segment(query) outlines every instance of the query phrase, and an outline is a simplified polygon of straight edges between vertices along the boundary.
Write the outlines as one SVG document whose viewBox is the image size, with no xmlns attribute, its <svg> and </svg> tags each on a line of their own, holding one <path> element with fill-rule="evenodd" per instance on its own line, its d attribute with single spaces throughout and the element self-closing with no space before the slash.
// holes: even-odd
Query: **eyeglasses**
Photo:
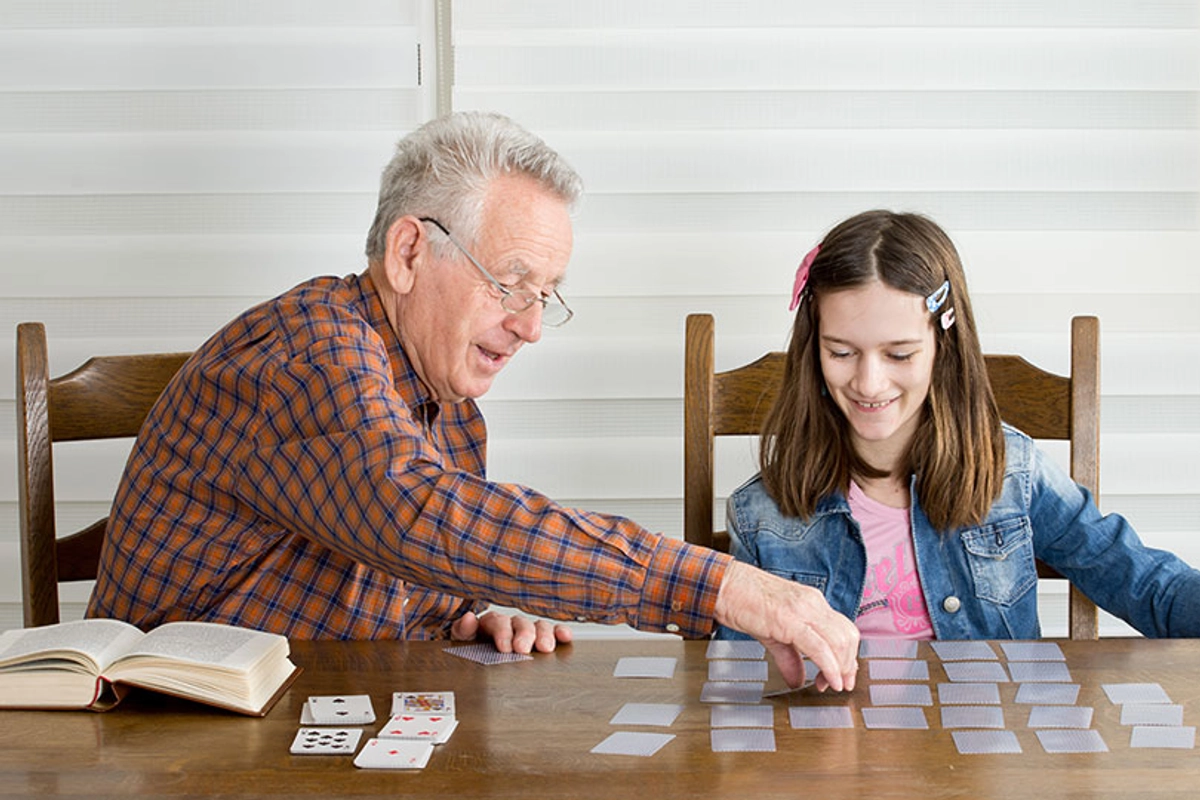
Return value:
<svg viewBox="0 0 1200 800">
<path fill-rule="evenodd" d="M 553 290 L 551 296 L 547 297 L 526 290 L 512 289 L 503 285 L 471 255 L 441 223 L 434 218 L 422 217 L 419 221 L 435 225 L 500 294 L 500 304 L 505 311 L 512 314 L 520 314 L 537 303 L 542 303 L 542 323 L 547 326 L 556 327 L 562 326 L 572 318 L 573 312 L 567 305 L 557 290 Z"/>
</svg>

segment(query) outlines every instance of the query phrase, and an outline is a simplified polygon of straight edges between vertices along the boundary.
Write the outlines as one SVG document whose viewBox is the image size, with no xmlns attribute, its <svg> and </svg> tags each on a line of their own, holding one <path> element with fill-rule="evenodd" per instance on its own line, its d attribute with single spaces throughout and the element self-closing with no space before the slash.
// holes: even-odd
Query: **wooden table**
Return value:
<svg viewBox="0 0 1200 800">
<path fill-rule="evenodd" d="M 1006 727 L 1015 732 L 1024 752 L 1019 755 L 959 755 L 948 730 L 941 729 L 939 707 L 925 708 L 930 731 L 865 730 L 859 709 L 870 705 L 867 669 L 860 670 L 859 688 L 849 696 L 823 696 L 809 690 L 774 700 L 777 753 L 712 753 L 709 708 L 698 700 L 707 672 L 705 643 L 655 640 L 583 641 L 532 661 L 486 667 L 443 653 L 442 643 L 294 643 L 293 658 L 306 671 L 265 719 L 247 718 L 144 692 L 134 694 L 113 712 L 0 712 L 0 795 L 162 796 L 269 795 L 567 798 L 677 798 L 846 797 L 991 798 L 996 797 L 1195 798 L 1200 790 L 1200 751 L 1129 749 L 1130 732 L 1100 687 L 1105 682 L 1158 682 L 1184 710 L 1184 725 L 1200 722 L 1200 640 L 1107 639 L 1096 642 L 1061 642 L 1073 680 L 1082 685 L 1077 704 L 1095 708 L 1094 723 L 1111 752 L 1094 754 L 1047 755 L 1026 723 L 1030 707 L 1014 704 L 1016 684 L 1000 684 Z M 395 690 L 453 690 L 461 725 L 421 771 L 364 771 L 352 766 L 350 757 L 292 756 L 288 752 L 304 701 L 309 694 L 370 694 L 380 720 L 365 729 L 363 742 L 383 724 Z M 588 751 L 616 729 L 608 721 L 627 702 L 683 703 L 686 709 L 670 728 L 640 728 L 677 736 L 652 758 L 592 755 Z M 843 730 L 791 730 L 786 709 L 795 704 L 849 705 L 857 727 Z M 617 679 L 611 675 L 620 656 L 669 655 L 679 658 L 674 679 Z M 928 660 L 935 699 L 945 673 L 929 646 L 922 643 L 918 657 Z"/>
</svg>

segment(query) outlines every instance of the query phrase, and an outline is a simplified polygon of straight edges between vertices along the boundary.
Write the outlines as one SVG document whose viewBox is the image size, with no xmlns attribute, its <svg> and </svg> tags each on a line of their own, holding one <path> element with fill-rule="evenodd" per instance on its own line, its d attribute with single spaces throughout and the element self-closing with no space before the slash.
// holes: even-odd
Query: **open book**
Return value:
<svg viewBox="0 0 1200 800">
<path fill-rule="evenodd" d="M 123 697 L 128 686 L 141 687 L 250 715 L 264 716 L 299 671 L 290 660 L 288 640 L 280 635 L 214 623 L 182 622 L 167 623 L 146 634 L 126 622 L 103 619 L 88 619 L 35 628 L 10 630 L 0 635 L 0 708 L 88 709 L 106 711 Z"/>
</svg>

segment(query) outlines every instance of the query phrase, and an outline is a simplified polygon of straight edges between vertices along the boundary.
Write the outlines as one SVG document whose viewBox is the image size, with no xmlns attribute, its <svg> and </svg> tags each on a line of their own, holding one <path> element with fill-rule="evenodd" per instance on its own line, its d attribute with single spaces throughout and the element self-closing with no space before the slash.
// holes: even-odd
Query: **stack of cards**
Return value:
<svg viewBox="0 0 1200 800">
<path fill-rule="evenodd" d="M 448 740 L 458 725 L 453 692 L 397 692 L 393 696 L 390 720 L 378 731 L 376 738 L 369 740 L 354 761 L 356 767 L 371 769 L 420 769 L 426 765 L 435 746 Z"/>
</svg>

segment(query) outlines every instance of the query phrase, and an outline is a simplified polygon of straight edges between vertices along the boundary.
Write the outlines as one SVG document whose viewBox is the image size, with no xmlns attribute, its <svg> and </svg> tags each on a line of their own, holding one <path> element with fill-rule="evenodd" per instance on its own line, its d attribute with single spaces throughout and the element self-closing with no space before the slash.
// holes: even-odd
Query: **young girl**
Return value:
<svg viewBox="0 0 1200 800">
<path fill-rule="evenodd" d="M 1038 639 L 1036 557 L 1057 569 L 1095 602 L 1148 636 L 1200 636 L 1200 573 L 1170 553 L 1145 547 L 1123 517 L 1100 514 L 1090 496 L 1017 429 L 1002 424 L 991 392 L 960 260 L 952 243 L 938 225 L 918 215 L 871 210 L 838 224 L 804 259 L 796 275 L 791 308 L 797 309 L 780 396 L 767 418 L 762 436 L 761 472 L 731 495 L 726 513 L 735 557 L 823 591 L 831 606 L 855 621 L 863 636 L 952 639 Z"/>
</svg>

